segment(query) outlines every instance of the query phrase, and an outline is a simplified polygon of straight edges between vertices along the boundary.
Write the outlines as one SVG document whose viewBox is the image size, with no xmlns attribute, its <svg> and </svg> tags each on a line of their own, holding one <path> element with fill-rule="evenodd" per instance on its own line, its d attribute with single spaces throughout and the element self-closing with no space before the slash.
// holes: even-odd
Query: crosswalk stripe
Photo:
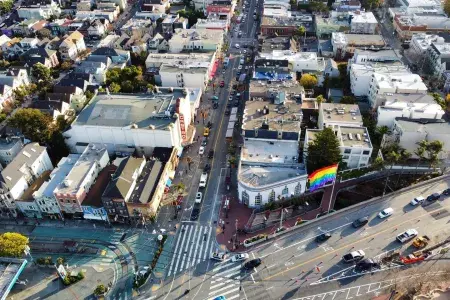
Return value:
<svg viewBox="0 0 450 300">
<path fill-rule="evenodd" d="M 214 289 L 223 285 L 234 281 L 233 279 L 229 279 L 227 280 L 222 282 L 216 283 L 218 284 L 212 285 L 210 286 L 210 290 Z"/>
<path fill-rule="evenodd" d="M 227 297 L 226 299 L 228 300 L 232 300 L 238 298 L 239 296 L 239 294 L 235 294 L 237 295 Z"/>
<path fill-rule="evenodd" d="M 179 269 L 181 272 L 184 268 L 183 267 L 186 260 L 187 253 L 187 249 L 189 246 L 189 242 L 192 234 L 195 230 L 194 227 L 189 227 L 189 231 L 187 240 L 186 241 L 186 246 L 183 241 L 182 247 L 182 251 L 183 255 L 182 262 Z"/>
<path fill-rule="evenodd" d="M 210 241 L 211 231 L 211 226 L 209 226 L 209 229 L 207 235 L 207 240 L 206 247 L 204 253 L 204 257 L 203 259 L 205 260 L 207 256 L 208 252 L 208 248 L 209 248 L 208 246 Z"/>
<path fill-rule="evenodd" d="M 226 287 L 210 292 L 208 296 L 217 295 L 218 293 L 223 296 L 225 295 L 236 291 L 239 290 L 239 287 L 237 287 L 234 289 L 229 290 L 225 292 L 221 292 L 224 291 L 230 287 L 226 286 Z"/>
<path fill-rule="evenodd" d="M 178 237 L 173 255 L 169 270 L 168 275 L 169 276 L 171 275 L 174 262 L 177 253 L 175 252 L 177 252 L 179 248 L 178 247 L 180 240 L 180 238 Z M 185 225 L 182 225 L 181 229 L 183 229 Z"/>
<path fill-rule="evenodd" d="M 201 258 L 202 256 L 204 243 L 202 240 L 200 247 L 200 251 L 199 255 L 197 259 L 197 264 L 200 263 Z M 204 227 L 203 230 L 203 234 L 205 234 L 207 230 L 207 227 Z"/>
<path fill-rule="evenodd" d="M 193 230 L 194 234 L 191 241 L 190 239 L 190 244 L 187 244 L 187 246 L 186 253 L 189 248 L 188 256 L 186 257 L 188 258 L 187 261 L 185 268 L 186 269 L 190 267 L 191 263 L 191 259 L 194 260 L 196 259 L 191 257 L 193 256 L 192 255 L 194 247 L 195 245 L 195 249 L 198 245 L 195 242 L 196 237 L 198 232 L 197 227 L 196 225 Z"/>
<path fill-rule="evenodd" d="M 185 237 L 186 239 L 187 234 L 186 230 L 185 230 L 181 239 L 181 244 L 178 250 L 177 256 L 178 258 L 175 265 L 174 272 L 175 273 L 177 272 L 178 266 L 181 261 L 182 250 L 183 248 Z M 187 230 L 189 230 L 190 227 L 186 226 Z"/>
<path fill-rule="evenodd" d="M 235 262 L 228 262 L 230 263 L 222 264 L 219 265 L 211 271 L 215 272 L 214 273 L 224 268 L 235 264 Z"/>
<path fill-rule="evenodd" d="M 241 269 L 241 266 L 239 265 L 233 268 L 228 269 L 221 272 L 217 273 L 212 276 L 213 278 L 218 277 L 225 277 L 224 274 L 226 274 L 232 271 L 235 271 Z M 241 272 L 235 272 L 231 274 L 229 275 L 238 274 Z"/>
<path fill-rule="evenodd" d="M 200 227 L 198 231 L 198 234 L 197 239 L 198 240 L 194 241 L 195 246 L 195 250 L 193 254 L 193 257 L 191 267 L 195 265 L 195 262 L 197 258 L 197 252 L 199 248 L 200 243 L 202 234 L 201 235 L 202 227 Z"/>
</svg>

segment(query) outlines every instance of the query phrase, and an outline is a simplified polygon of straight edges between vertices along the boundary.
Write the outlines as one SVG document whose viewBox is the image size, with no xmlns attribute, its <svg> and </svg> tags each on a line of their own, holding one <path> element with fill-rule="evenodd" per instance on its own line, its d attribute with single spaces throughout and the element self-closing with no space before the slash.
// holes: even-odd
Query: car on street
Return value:
<svg viewBox="0 0 450 300">
<path fill-rule="evenodd" d="M 404 232 L 400 234 L 396 237 L 399 242 L 403 243 L 407 242 L 412 239 L 418 235 L 418 231 L 415 229 L 409 229 Z"/>
<path fill-rule="evenodd" d="M 233 97 L 231 96 L 229 96 L 229 101 L 232 101 L 233 99 Z"/>
<path fill-rule="evenodd" d="M 223 80 L 220 82 L 220 87 L 224 87 L 225 83 Z"/>
<path fill-rule="evenodd" d="M 207 126 L 207 128 L 211 129 L 213 127 L 213 123 L 210 121 L 208 121 Z"/>
<path fill-rule="evenodd" d="M 231 260 L 232 260 L 232 262 L 242 261 L 248 259 L 249 257 L 250 256 L 246 253 L 239 253 L 241 254 L 237 254 L 233 256 Z"/>
<path fill-rule="evenodd" d="M 331 233 L 327 232 L 326 233 L 322 233 L 322 234 L 316 237 L 316 242 L 323 242 L 327 240 L 332 237 Z"/>
<path fill-rule="evenodd" d="M 228 107 L 225 112 L 225 115 L 230 115 L 231 111 Z"/>
<path fill-rule="evenodd" d="M 342 260 L 346 263 L 350 263 L 359 261 L 365 257 L 365 252 L 362 250 L 357 250 L 344 255 L 342 258 Z"/>
<path fill-rule="evenodd" d="M 208 139 L 207 137 L 203 137 L 203 139 L 201 145 L 202 147 L 203 145 L 203 147 L 207 145 Z"/>
<path fill-rule="evenodd" d="M 243 52 L 245 55 L 247 52 L 247 50 L 244 49 Z"/>
<path fill-rule="evenodd" d="M 362 272 L 371 270 L 375 268 L 379 268 L 380 267 L 380 263 L 377 261 L 373 259 L 366 258 L 357 263 L 354 270 L 356 272 Z"/>
<path fill-rule="evenodd" d="M 199 213 L 200 212 L 199 208 L 194 208 L 191 214 L 191 220 L 194 221 L 198 219 Z"/>
<path fill-rule="evenodd" d="M 366 216 L 367 217 L 363 217 L 356 220 L 352 223 L 352 225 L 354 228 L 358 228 L 363 226 L 367 224 L 369 222 L 369 218 Z"/>
<path fill-rule="evenodd" d="M 211 259 L 221 261 L 225 260 L 226 256 L 226 253 L 220 252 L 213 252 L 210 257 Z"/>
<path fill-rule="evenodd" d="M 226 107 L 229 109 L 233 106 L 232 105 L 231 101 L 227 103 Z"/>
<path fill-rule="evenodd" d="M 197 192 L 196 194 L 195 203 L 201 203 L 202 199 L 202 194 L 201 192 Z"/>
<path fill-rule="evenodd" d="M 421 196 L 417 196 L 419 197 L 416 197 L 410 201 L 410 204 L 413 206 L 415 206 L 423 203 L 425 199 L 425 198 Z"/>
<path fill-rule="evenodd" d="M 238 107 L 239 106 L 239 102 L 237 99 L 234 103 L 234 107 Z"/>
<path fill-rule="evenodd" d="M 218 103 L 216 102 L 213 103 L 213 108 L 216 109 L 218 108 Z"/>
<path fill-rule="evenodd" d="M 252 269 L 258 266 L 262 263 L 262 260 L 259 258 L 255 258 L 257 259 L 253 259 L 247 262 L 243 265 L 243 269 L 248 270 Z"/>
<path fill-rule="evenodd" d="M 394 211 L 393 208 L 389 207 L 390 208 L 387 208 L 381 211 L 378 215 L 379 218 L 383 219 L 388 217 L 392 215 Z"/>
<path fill-rule="evenodd" d="M 205 172 L 209 172 L 211 168 L 210 164 L 206 164 L 203 170 Z"/>
<path fill-rule="evenodd" d="M 226 70 L 224 68 L 222 71 L 222 74 L 225 74 L 226 72 Z M 223 87 L 222 85 L 221 87 Z"/>
<path fill-rule="evenodd" d="M 450 188 L 447 189 L 442 192 L 442 195 L 448 196 L 449 194 L 450 196 Z"/>
<path fill-rule="evenodd" d="M 227 300 L 225 296 L 219 296 L 213 299 L 214 300 Z"/>
<path fill-rule="evenodd" d="M 441 195 L 440 193 L 436 192 L 432 194 L 427 197 L 427 201 L 435 201 L 439 199 Z"/>
<path fill-rule="evenodd" d="M 242 65 L 239 65 L 238 68 L 238 70 L 242 70 Z"/>
<path fill-rule="evenodd" d="M 203 155 L 205 151 L 205 147 L 204 146 L 200 146 L 199 151 L 199 155 Z"/>
<path fill-rule="evenodd" d="M 211 149 L 208 154 L 208 158 L 211 159 L 214 157 L 214 151 L 215 150 Z"/>
<path fill-rule="evenodd" d="M 235 44 L 235 48 L 238 49 L 240 48 L 239 44 Z"/>
</svg>

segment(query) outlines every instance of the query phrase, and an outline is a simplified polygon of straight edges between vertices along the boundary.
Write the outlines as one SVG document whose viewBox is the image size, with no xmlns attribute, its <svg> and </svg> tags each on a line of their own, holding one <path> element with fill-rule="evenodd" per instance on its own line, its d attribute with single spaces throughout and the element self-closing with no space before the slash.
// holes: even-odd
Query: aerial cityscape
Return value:
<svg viewBox="0 0 450 300">
<path fill-rule="evenodd" d="M 377 300 L 450 299 L 450 0 L 75 0 L 1 0 L 0 13 L 0 299 L 215 300 Z"/>
</svg>

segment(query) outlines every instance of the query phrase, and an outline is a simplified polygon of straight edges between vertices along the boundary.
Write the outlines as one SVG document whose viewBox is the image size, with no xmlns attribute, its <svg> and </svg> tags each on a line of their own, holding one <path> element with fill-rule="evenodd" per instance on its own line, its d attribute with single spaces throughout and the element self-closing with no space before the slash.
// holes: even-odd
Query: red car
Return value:
<svg viewBox="0 0 450 300">
<path fill-rule="evenodd" d="M 221 81 L 220 83 L 220 87 L 224 87 L 225 84 L 224 81 Z"/>
</svg>

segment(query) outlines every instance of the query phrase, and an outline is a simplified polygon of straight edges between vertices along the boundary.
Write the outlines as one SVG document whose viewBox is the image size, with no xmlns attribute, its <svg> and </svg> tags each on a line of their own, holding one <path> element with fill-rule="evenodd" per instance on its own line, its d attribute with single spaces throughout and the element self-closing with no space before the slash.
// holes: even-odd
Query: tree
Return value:
<svg viewBox="0 0 450 300">
<path fill-rule="evenodd" d="M 307 164 L 308 172 L 311 173 L 318 169 L 338 163 L 341 161 L 340 145 L 339 141 L 331 128 L 324 128 L 323 130 L 316 133 L 313 140 L 308 145 L 306 150 L 307 158 Z"/>
<path fill-rule="evenodd" d="M 316 99 L 317 104 L 318 102 L 319 108 L 321 104 L 322 103 L 326 100 L 325 99 L 323 95 L 318 95 Z"/>
<path fill-rule="evenodd" d="M 0 67 L 3 68 L 8 68 L 10 66 L 10 62 L 5 60 L 0 60 Z"/>
<path fill-rule="evenodd" d="M 345 104 L 356 104 L 356 100 L 355 97 L 351 96 L 343 96 L 340 102 L 340 103 Z"/>
<path fill-rule="evenodd" d="M 118 93 L 120 91 L 121 87 L 120 85 L 114 82 L 110 84 L 109 87 L 109 91 L 112 93 Z"/>
<path fill-rule="evenodd" d="M 37 36 L 41 39 L 48 38 L 49 40 L 52 36 L 52 34 L 50 30 L 46 28 L 44 28 L 40 29 L 37 33 Z"/>
<path fill-rule="evenodd" d="M 13 5 L 13 0 L 6 0 L 1 2 L 0 3 L 0 12 L 3 14 L 9 13 L 12 9 L 14 4 Z"/>
<path fill-rule="evenodd" d="M 49 140 L 49 128 L 51 128 L 52 119 L 50 115 L 43 113 L 39 110 L 30 108 L 26 108 L 17 110 L 15 114 L 8 119 L 8 125 L 12 127 L 20 129 L 21 131 L 26 137 L 35 142 L 44 143 Z"/>
<path fill-rule="evenodd" d="M 447 106 L 447 102 L 442 98 L 440 94 L 436 93 L 432 93 L 431 95 L 436 103 L 440 105 L 442 108 L 442 109 L 446 110 Z"/>
<path fill-rule="evenodd" d="M 435 140 L 428 143 L 428 147 L 426 149 L 427 154 L 427 158 L 430 167 L 435 168 L 437 164 L 439 161 L 439 156 L 440 154 L 443 150 L 444 143 L 443 142 L 439 140 Z"/>
<path fill-rule="evenodd" d="M 94 291 L 94 295 L 97 296 L 103 295 L 106 291 L 106 287 L 102 284 L 101 284 L 97 286 Z"/>
<path fill-rule="evenodd" d="M 135 87 L 132 81 L 131 80 L 127 80 L 125 81 L 121 84 L 121 88 L 123 92 L 128 93 L 132 93 L 134 91 Z"/>
<path fill-rule="evenodd" d="M 5 257 L 22 257 L 27 246 L 28 246 L 29 240 L 28 238 L 19 233 L 11 232 L 7 232 L 0 235 L 0 256 Z"/>
<path fill-rule="evenodd" d="M 47 91 L 50 87 L 53 81 L 52 70 L 48 68 L 39 62 L 32 67 L 31 74 L 32 75 L 34 79 L 34 83 L 36 83 L 39 91 Z"/>
<path fill-rule="evenodd" d="M 60 67 L 61 69 L 66 71 L 72 68 L 72 62 L 67 60 L 63 62 Z"/>
<path fill-rule="evenodd" d="M 302 25 L 300 26 L 299 26 L 295 32 L 295 34 L 301 36 L 301 37 L 305 35 L 306 31 L 305 27 Z"/>
<path fill-rule="evenodd" d="M 377 9 L 382 4 L 382 0 L 366 0 L 362 3 L 365 8 L 369 10 Z"/>
<path fill-rule="evenodd" d="M 446 14 L 449 15 L 450 15 L 450 0 L 446 0 L 444 4 L 444 7 L 443 8 Z"/>
<path fill-rule="evenodd" d="M 305 88 L 306 88 L 310 89 L 315 87 L 316 86 L 318 82 L 317 78 L 313 75 L 309 74 L 303 74 L 300 80 L 300 84 Z"/>
</svg>

